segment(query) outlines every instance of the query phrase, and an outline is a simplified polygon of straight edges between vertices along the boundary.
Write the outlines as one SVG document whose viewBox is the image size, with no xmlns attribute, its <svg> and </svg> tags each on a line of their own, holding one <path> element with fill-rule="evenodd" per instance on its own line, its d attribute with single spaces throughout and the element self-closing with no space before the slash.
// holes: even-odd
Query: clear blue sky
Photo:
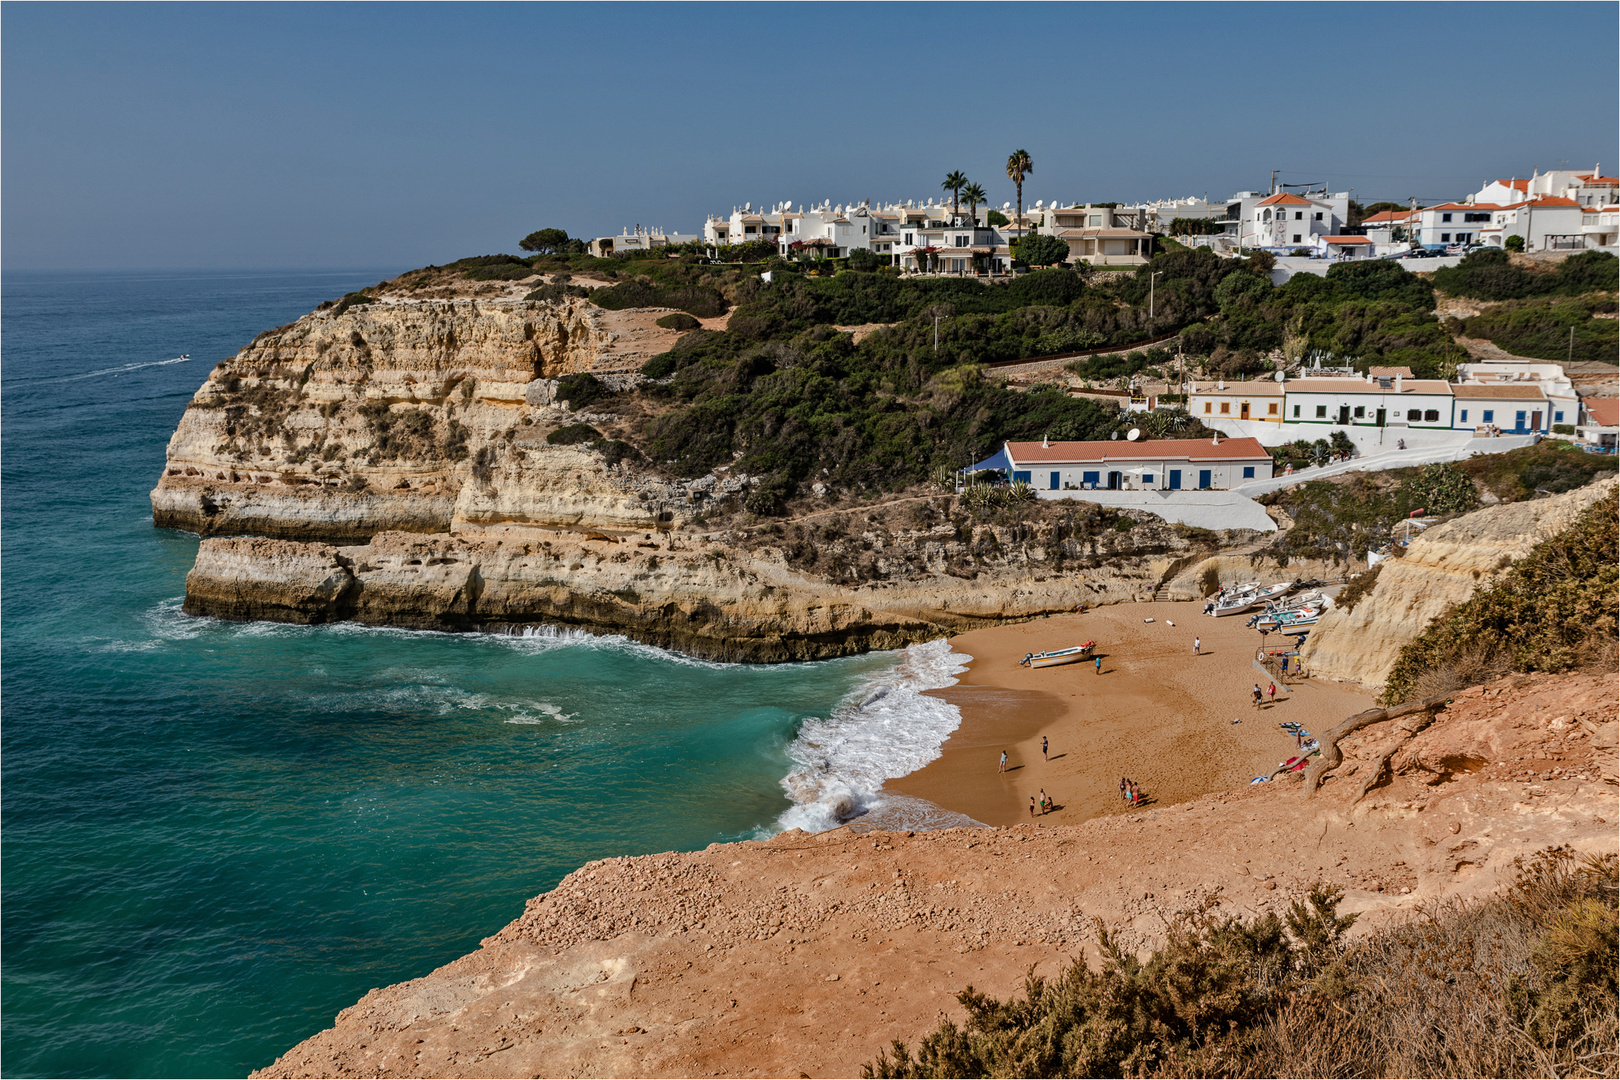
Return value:
<svg viewBox="0 0 1620 1080">
<path fill-rule="evenodd" d="M 1324 181 L 1363 200 L 1458 198 L 1489 177 L 1525 175 L 1534 167 L 1620 168 L 1616 4 L 790 5 L 124 5 L 8 3 L 1 11 L 3 255 L 6 269 L 413 266 L 515 248 L 527 231 L 552 224 L 586 237 L 641 223 L 686 232 L 737 203 L 927 197 L 952 168 L 984 184 L 996 205 L 1014 196 L 1003 163 L 1020 146 L 1036 161 L 1025 199 L 1141 200 L 1261 188 L 1276 167 L 1285 181 Z"/>
</svg>

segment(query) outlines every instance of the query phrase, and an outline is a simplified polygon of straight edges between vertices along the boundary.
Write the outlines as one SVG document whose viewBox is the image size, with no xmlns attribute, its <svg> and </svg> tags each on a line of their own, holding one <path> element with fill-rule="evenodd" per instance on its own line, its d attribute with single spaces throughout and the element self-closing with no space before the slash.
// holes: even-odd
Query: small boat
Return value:
<svg viewBox="0 0 1620 1080">
<path fill-rule="evenodd" d="M 1296 610 L 1281 612 L 1263 618 L 1255 625 L 1258 630 L 1276 630 L 1286 633 L 1291 633 L 1297 628 L 1310 626 L 1318 622 L 1327 609 L 1325 605 L 1318 605 Z"/>
<path fill-rule="evenodd" d="M 1095 641 L 1089 641 L 1081 645 L 1065 649 L 1027 654 L 1019 665 L 1034 668 L 1042 668 L 1072 663 L 1085 658 L 1094 650 Z"/>
<path fill-rule="evenodd" d="M 1216 617 L 1240 613 L 1251 609 L 1256 606 L 1276 600 L 1292 588 L 1292 583 L 1279 583 L 1274 585 L 1235 595 L 1218 601 L 1209 613 Z"/>
</svg>

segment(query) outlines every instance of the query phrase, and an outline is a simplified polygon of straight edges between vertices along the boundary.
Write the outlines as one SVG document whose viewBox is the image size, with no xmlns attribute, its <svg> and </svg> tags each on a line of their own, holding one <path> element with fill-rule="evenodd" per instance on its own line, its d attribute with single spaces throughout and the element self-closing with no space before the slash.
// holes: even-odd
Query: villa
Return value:
<svg viewBox="0 0 1620 1080">
<path fill-rule="evenodd" d="M 1132 441 L 1007 442 L 996 455 L 971 467 L 969 471 L 1002 470 L 1013 482 L 1029 483 L 1037 492 L 1102 490 L 1129 491 L 1227 490 L 1256 479 L 1270 479 L 1274 461 L 1257 439 L 1217 437 L 1213 439 L 1183 439 Z"/>
</svg>

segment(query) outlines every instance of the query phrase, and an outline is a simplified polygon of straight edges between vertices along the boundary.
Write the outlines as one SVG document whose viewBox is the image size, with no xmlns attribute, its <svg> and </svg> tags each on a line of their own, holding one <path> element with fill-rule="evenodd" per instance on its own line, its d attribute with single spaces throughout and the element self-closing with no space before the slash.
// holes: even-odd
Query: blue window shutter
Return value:
<svg viewBox="0 0 1620 1080">
<path fill-rule="evenodd" d="M 1153 473 L 1144 473 L 1142 476 L 1142 482 L 1145 484 L 1152 484 L 1156 481 Z"/>
<path fill-rule="evenodd" d="M 1245 466 L 1243 469 L 1243 478 L 1248 479 L 1255 477 L 1255 466 Z"/>
<path fill-rule="evenodd" d="M 1015 470 L 1012 475 L 1014 482 L 1022 482 L 1027 483 L 1031 482 L 1032 476 L 1032 471 L 1027 471 Z"/>
<path fill-rule="evenodd" d="M 1494 410 L 1483 410 L 1482 418 L 1482 422 L 1486 423 L 1490 423 L 1494 422 Z"/>
<path fill-rule="evenodd" d="M 1467 423 L 1468 419 L 1468 409 L 1463 409 L 1460 413 L 1460 423 Z"/>
</svg>

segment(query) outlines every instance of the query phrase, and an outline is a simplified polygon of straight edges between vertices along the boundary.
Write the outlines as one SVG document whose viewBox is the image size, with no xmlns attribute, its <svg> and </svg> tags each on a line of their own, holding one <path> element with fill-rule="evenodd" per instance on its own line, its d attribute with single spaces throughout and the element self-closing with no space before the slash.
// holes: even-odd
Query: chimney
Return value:
<svg viewBox="0 0 1620 1080">
<path fill-rule="evenodd" d="M 1050 448 L 1050 444 L 1048 436 L 1043 435 L 1043 442 L 1042 444 L 1043 448 Z"/>
<path fill-rule="evenodd" d="M 1396 393 L 1399 394 L 1402 392 L 1403 376 L 1397 372 L 1395 378 L 1394 388 Z"/>
<path fill-rule="evenodd" d="M 1212 445 L 1217 446 L 1217 448 L 1220 444 L 1219 439 L 1219 434 L 1218 430 L 1214 435 L 1212 441 Z"/>
</svg>

